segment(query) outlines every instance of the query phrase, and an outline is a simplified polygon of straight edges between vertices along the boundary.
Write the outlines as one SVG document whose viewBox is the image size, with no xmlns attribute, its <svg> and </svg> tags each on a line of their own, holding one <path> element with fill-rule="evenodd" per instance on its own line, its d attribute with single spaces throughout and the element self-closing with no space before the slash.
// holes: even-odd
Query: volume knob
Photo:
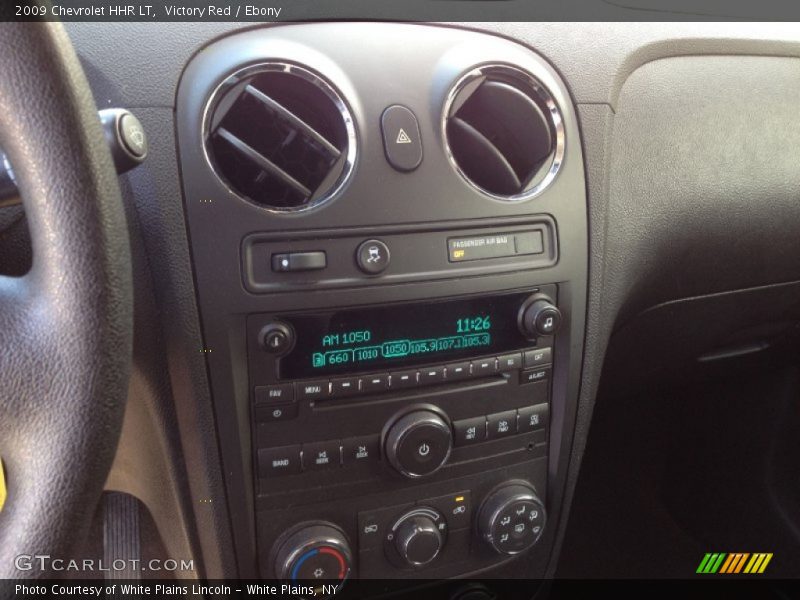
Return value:
<svg viewBox="0 0 800 600">
<path fill-rule="evenodd" d="M 443 466 L 450 454 L 452 445 L 452 435 L 450 425 L 437 413 L 427 410 L 419 410 L 404 415 L 391 425 L 386 434 L 384 446 L 385 453 L 391 465 L 405 477 L 416 478 L 431 474 Z"/>
</svg>

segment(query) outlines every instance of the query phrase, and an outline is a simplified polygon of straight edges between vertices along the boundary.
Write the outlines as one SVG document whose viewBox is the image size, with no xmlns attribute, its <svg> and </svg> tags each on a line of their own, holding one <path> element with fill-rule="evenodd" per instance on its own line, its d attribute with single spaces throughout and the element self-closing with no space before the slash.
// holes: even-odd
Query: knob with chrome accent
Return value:
<svg viewBox="0 0 800 600">
<path fill-rule="evenodd" d="M 431 474 L 443 466 L 450 454 L 452 446 L 452 434 L 450 426 L 443 417 L 431 410 L 418 410 L 403 415 L 389 427 L 385 435 L 384 450 L 390 464 L 401 474 L 410 478 L 416 478 Z"/>
<path fill-rule="evenodd" d="M 444 547 L 447 531 L 447 524 L 443 516 L 436 510 L 426 507 L 422 507 L 410 511 L 399 518 L 390 529 L 386 537 L 387 546 L 386 551 L 391 561 L 401 567 L 409 568 L 421 568 L 430 564 L 438 557 Z"/>
<path fill-rule="evenodd" d="M 349 544 L 343 532 L 335 525 L 325 522 L 303 523 L 288 532 L 276 544 L 273 550 L 275 573 L 280 580 L 292 584 L 296 584 L 301 582 L 341 586 L 349 575 L 352 567 L 352 555 Z"/>
<path fill-rule="evenodd" d="M 535 294 L 527 299 L 521 307 L 518 318 L 519 329 L 526 338 L 533 339 L 539 336 L 552 336 L 559 330 L 562 320 L 562 314 L 549 297 L 543 294 Z"/>
<path fill-rule="evenodd" d="M 545 508 L 532 486 L 527 483 L 522 482 L 508 484 L 498 489 L 489 496 L 481 507 L 478 519 L 478 535 L 499 554 L 514 555 L 520 553 L 536 544 L 543 533 L 546 517 Z"/>
</svg>

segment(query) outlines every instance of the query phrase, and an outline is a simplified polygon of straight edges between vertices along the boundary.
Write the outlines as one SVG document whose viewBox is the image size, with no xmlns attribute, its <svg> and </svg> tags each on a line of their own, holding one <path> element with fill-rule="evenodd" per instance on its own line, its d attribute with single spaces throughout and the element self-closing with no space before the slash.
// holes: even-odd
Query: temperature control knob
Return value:
<svg viewBox="0 0 800 600">
<path fill-rule="evenodd" d="M 352 565 L 352 554 L 346 538 L 342 531 L 332 524 L 322 522 L 303 524 L 292 530 L 277 542 L 273 551 L 275 572 L 282 581 L 292 584 L 304 583 L 323 584 L 341 586 L 350 573 Z"/>
<path fill-rule="evenodd" d="M 515 555 L 533 546 L 540 538 L 544 529 L 546 517 L 544 505 L 537 496 L 533 487 L 526 483 L 512 483 L 502 487 L 491 494 L 481 507 L 478 520 L 479 536 L 493 548 L 498 554 Z"/>
<path fill-rule="evenodd" d="M 442 515 L 433 509 L 425 507 L 421 507 L 405 514 L 394 523 L 386 537 L 387 545 L 387 553 L 392 561 L 402 567 L 420 568 L 426 566 L 438 557 L 444 545 L 447 532 L 447 524 Z"/>
<path fill-rule="evenodd" d="M 541 294 L 536 294 L 528 299 L 523 305 L 519 313 L 518 324 L 523 335 L 530 339 L 540 336 L 550 336 L 555 334 L 558 330 L 562 321 L 562 314 L 549 297 Z"/>
<path fill-rule="evenodd" d="M 429 410 L 418 410 L 404 415 L 392 424 L 387 431 L 384 444 L 385 455 L 393 467 L 404 476 L 411 478 L 417 478 L 433 473 L 445 463 L 451 451 L 452 443 L 452 435 L 450 425 L 438 414 Z"/>
</svg>

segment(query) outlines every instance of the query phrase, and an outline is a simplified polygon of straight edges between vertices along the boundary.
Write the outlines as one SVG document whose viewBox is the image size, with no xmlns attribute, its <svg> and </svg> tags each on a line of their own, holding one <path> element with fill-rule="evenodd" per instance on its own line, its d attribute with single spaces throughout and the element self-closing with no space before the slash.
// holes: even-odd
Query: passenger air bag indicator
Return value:
<svg viewBox="0 0 800 600">
<path fill-rule="evenodd" d="M 530 254 L 539 254 L 544 252 L 543 236 L 541 231 L 528 231 L 523 232 L 495 233 L 479 236 L 448 238 L 448 258 L 450 262 L 457 262 L 507 257 Z"/>
</svg>

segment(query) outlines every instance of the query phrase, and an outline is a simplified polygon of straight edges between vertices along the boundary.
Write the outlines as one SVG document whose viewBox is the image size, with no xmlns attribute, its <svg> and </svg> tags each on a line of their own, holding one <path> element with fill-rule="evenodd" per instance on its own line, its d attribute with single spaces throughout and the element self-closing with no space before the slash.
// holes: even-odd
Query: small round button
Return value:
<svg viewBox="0 0 800 600">
<path fill-rule="evenodd" d="M 374 275 L 382 272 L 388 267 L 390 260 L 390 252 L 388 246 L 381 240 L 368 240 L 359 245 L 356 254 L 357 264 L 362 271 L 368 274 Z"/>
<path fill-rule="evenodd" d="M 529 298 L 522 306 L 518 318 L 518 324 L 521 332 L 529 339 L 533 339 L 539 336 L 547 336 L 554 335 L 558 330 L 562 321 L 562 315 L 560 311 L 549 298 L 541 294 L 537 294 Z"/>
<path fill-rule="evenodd" d="M 294 336 L 291 328 L 286 324 L 279 322 L 274 322 L 268 324 L 262 328 L 259 334 L 259 340 L 262 347 L 268 352 L 274 354 L 284 354 L 290 350 L 294 342 Z"/>
<path fill-rule="evenodd" d="M 146 156 L 148 149 L 147 139 L 140 121 L 133 115 L 133 114 L 127 113 L 122 116 L 119 123 L 120 138 L 124 145 L 126 150 L 139 160 Z"/>
</svg>

